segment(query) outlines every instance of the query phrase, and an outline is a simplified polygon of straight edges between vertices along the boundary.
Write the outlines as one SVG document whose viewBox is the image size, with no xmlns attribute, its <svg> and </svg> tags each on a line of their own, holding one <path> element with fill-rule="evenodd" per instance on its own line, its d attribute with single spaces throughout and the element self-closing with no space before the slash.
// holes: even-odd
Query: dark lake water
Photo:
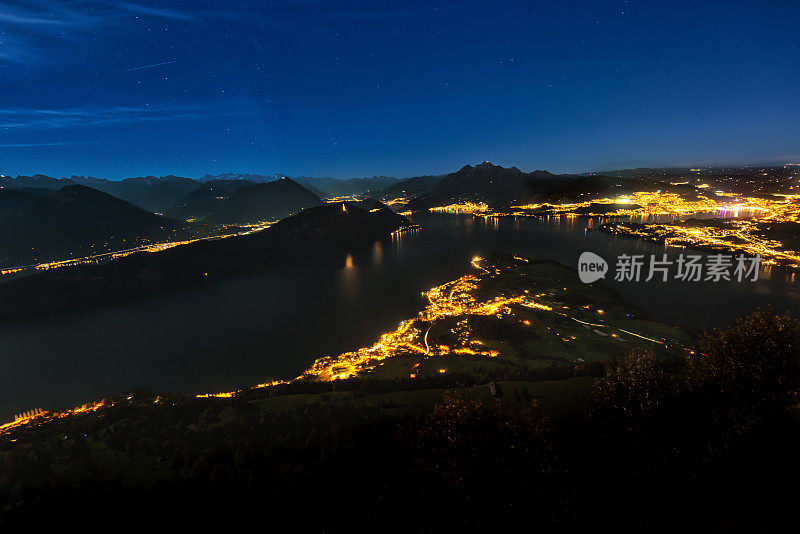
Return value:
<svg viewBox="0 0 800 534">
<path fill-rule="evenodd" d="M 619 254 L 679 254 L 681 250 L 585 230 L 596 221 L 574 218 L 527 219 L 480 219 L 466 215 L 428 214 L 414 219 L 426 229 L 373 245 L 371 250 L 225 281 L 206 288 L 153 297 L 126 305 L 74 315 L 0 325 L 0 422 L 11 418 L 12 413 L 41 406 L 47 409 L 65 408 L 139 386 L 153 390 L 192 393 L 226 391 L 262 382 L 268 377 L 294 377 L 316 358 L 372 344 L 381 332 L 393 328 L 401 320 L 412 315 L 425 303 L 420 292 L 470 271 L 469 258 L 496 250 L 553 259 L 574 267 L 581 252 L 593 251 L 613 263 Z M 757 306 L 768 305 L 800 315 L 800 288 L 790 271 L 775 269 L 762 272 L 760 282 L 690 283 L 686 282 L 608 283 L 632 302 L 660 320 L 692 327 L 721 324 Z"/>
</svg>

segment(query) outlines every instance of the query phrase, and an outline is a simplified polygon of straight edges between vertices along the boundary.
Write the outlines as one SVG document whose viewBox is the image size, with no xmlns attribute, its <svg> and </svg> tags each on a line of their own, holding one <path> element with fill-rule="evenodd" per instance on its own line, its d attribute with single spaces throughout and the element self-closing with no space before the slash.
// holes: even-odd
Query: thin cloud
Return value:
<svg viewBox="0 0 800 534">
<path fill-rule="evenodd" d="M 157 18 L 190 22 L 197 22 L 200 20 L 194 15 L 187 12 L 175 9 L 162 8 L 147 6 L 135 3 L 126 2 L 117 4 L 119 8 L 135 13 Z"/>
<path fill-rule="evenodd" d="M 21 67 L 36 68 L 53 62 L 54 40 L 58 39 L 58 50 L 79 43 L 93 33 L 115 31 L 134 23 L 134 17 L 169 20 L 178 23 L 197 23 L 201 19 L 196 13 L 172 8 L 153 7 L 132 2 L 107 2 L 95 0 L 72 2 L 45 0 L 35 2 L 13 1 L 4 3 L 0 10 L 0 67 L 4 63 L 14 64 L 15 68 Z"/>
<path fill-rule="evenodd" d="M 67 21 L 49 18 L 41 18 L 33 16 L 16 15 L 8 12 L 4 13 L 0 12 L 0 22 L 4 23 L 22 25 L 27 25 L 31 24 L 36 25 L 66 25 L 70 23 Z"/>
<path fill-rule="evenodd" d="M 28 48 L 23 45 L 21 45 L 10 39 L 4 38 L 0 43 L 0 63 L 4 61 L 10 63 L 17 65 L 28 65 L 36 59 L 36 55 L 29 52 Z"/>
<path fill-rule="evenodd" d="M 0 27 L 27 27 L 31 30 L 38 26 L 44 29 L 49 26 L 79 26 L 95 20 L 95 15 L 89 10 L 76 9 L 68 4 L 61 2 L 17 2 L 16 6 L 6 2 L 0 15 Z"/>
<path fill-rule="evenodd" d="M 130 124 L 134 123 L 197 120 L 235 115 L 238 111 L 234 108 L 209 110 L 209 105 L 182 105 L 168 105 L 137 107 L 90 107 L 55 110 L 47 109 L 0 109 L 0 130 L 50 130 L 55 129 L 93 127 L 117 124 Z"/>
<path fill-rule="evenodd" d="M 53 147 L 66 146 L 90 144 L 96 144 L 96 141 L 61 141 L 57 142 L 33 143 L 14 143 L 0 144 L 0 148 L 20 148 L 43 147 Z"/>
</svg>

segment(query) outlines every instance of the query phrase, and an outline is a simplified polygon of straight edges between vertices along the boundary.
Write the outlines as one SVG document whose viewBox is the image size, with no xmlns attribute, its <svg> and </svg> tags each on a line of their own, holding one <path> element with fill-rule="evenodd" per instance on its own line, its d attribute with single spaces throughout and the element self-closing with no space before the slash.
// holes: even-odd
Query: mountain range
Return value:
<svg viewBox="0 0 800 534">
<path fill-rule="evenodd" d="M 267 175 L 227 173 L 214 176 L 207 175 L 197 180 L 171 175 L 159 177 L 149 176 L 123 179 L 119 181 L 73 175 L 68 178 L 56 178 L 40 174 L 29 176 L 0 176 L 0 189 L 37 189 L 54 191 L 69 185 L 83 185 L 112 195 L 151 212 L 162 214 L 183 202 L 187 195 L 209 187 L 219 187 L 221 183 L 228 183 L 230 188 L 234 188 L 233 183 L 245 183 L 249 185 L 272 182 L 288 177 L 282 174 Z M 395 178 L 376 176 L 371 178 L 342 179 L 301 177 L 292 179 L 321 198 L 326 198 L 356 195 L 378 196 L 381 191 L 399 181 Z"/>
<path fill-rule="evenodd" d="M 189 233 L 184 223 L 156 215 L 106 193 L 81 185 L 68 185 L 51 194 L 44 196 L 10 190 L 0 190 L 0 207 L 11 196 L 15 197 L 13 207 L 0 208 L 6 216 L 0 225 L 0 265 L 21 262 L 43 262 L 78 257 L 134 247 L 157 242 L 188 239 Z"/>
<path fill-rule="evenodd" d="M 771 191 L 767 178 L 756 181 L 729 178 L 753 175 L 768 176 L 782 187 L 793 180 L 794 167 L 755 169 L 639 169 L 577 175 L 552 173 L 545 171 L 524 172 L 515 167 L 504 167 L 487 162 L 467 166 L 449 174 L 420 176 L 401 180 L 380 176 L 342 180 L 327 178 L 289 178 L 283 175 L 225 174 L 193 180 L 176 176 L 130 178 L 119 182 L 89 177 L 74 176 L 59 179 L 43 175 L 9 177 L 0 175 L 0 265 L 7 267 L 28 263 L 80 257 L 162 241 L 184 240 L 188 236 L 219 234 L 219 225 L 251 225 L 280 220 L 337 196 L 373 197 L 386 201 L 405 198 L 398 210 L 418 212 L 434 207 L 469 202 L 485 203 L 496 208 L 532 203 L 573 201 L 596 197 L 612 197 L 638 191 L 684 188 L 691 194 L 702 180 L 733 191 L 744 188 L 757 195 Z"/>
<path fill-rule="evenodd" d="M 796 179 L 794 167 L 747 169 L 639 169 L 634 172 L 612 171 L 606 174 L 558 175 L 543 171 L 526 172 L 485 162 L 447 174 L 415 177 L 399 181 L 383 177 L 343 181 L 338 192 L 374 190 L 376 194 L 362 201 L 323 203 L 322 197 L 312 191 L 326 186 L 328 179 L 306 179 L 306 185 L 285 176 L 229 175 L 198 181 L 173 176 L 133 178 L 119 182 L 75 176 L 61 180 L 43 175 L 13 178 L 0 175 L 0 265 L 4 268 L 90 256 L 161 242 L 188 241 L 193 237 L 220 235 L 220 225 L 247 225 L 280 220 L 266 230 L 224 239 L 196 241 L 156 253 L 138 253 L 99 265 L 80 265 L 3 281 L 0 285 L 0 308 L 6 306 L 10 318 L 20 309 L 22 314 L 35 315 L 48 299 L 56 303 L 52 310 L 79 308 L 133 298 L 139 294 L 204 283 L 219 277 L 255 271 L 281 261 L 362 246 L 385 236 L 408 221 L 374 198 L 392 200 L 403 197 L 402 211 L 419 212 L 432 207 L 478 201 L 499 208 L 529 203 L 558 202 L 625 195 L 635 191 L 678 190 L 690 195 L 717 187 L 761 195 L 793 189 Z M 169 217 L 158 215 L 140 204 L 161 208 Z M 133 200 L 126 200 L 99 189 L 103 187 Z M 26 295 L 32 295 L 30 303 L 25 302 Z"/>
<path fill-rule="evenodd" d="M 304 177 L 293 177 L 292 179 L 321 198 L 341 197 L 355 195 L 375 195 L 379 192 L 402 180 L 393 177 L 379 176 L 345 179 L 339 179 L 327 177 Z M 218 175 L 206 175 L 199 180 L 203 182 L 239 180 L 256 183 L 270 182 L 283 178 L 291 178 L 287 175 L 280 173 L 264 175 L 251 173 L 226 173 Z"/>
<path fill-rule="evenodd" d="M 68 178 L 55 178 L 44 175 L 38 174 L 32 176 L 0 177 L 0 186 L 7 189 L 36 188 L 48 190 L 57 190 L 70 185 L 81 185 L 107 193 L 141 208 L 156 213 L 162 213 L 199 186 L 198 182 L 190 179 L 171 175 L 160 177 L 151 176 L 131 178 L 118 181 L 74 175 Z"/>
</svg>

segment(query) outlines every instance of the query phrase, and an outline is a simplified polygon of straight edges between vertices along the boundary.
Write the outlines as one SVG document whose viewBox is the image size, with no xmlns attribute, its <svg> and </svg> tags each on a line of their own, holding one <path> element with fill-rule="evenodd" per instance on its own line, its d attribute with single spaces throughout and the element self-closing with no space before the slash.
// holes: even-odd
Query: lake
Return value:
<svg viewBox="0 0 800 534">
<path fill-rule="evenodd" d="M 61 409 L 139 387 L 153 390 L 192 393 L 229 391 L 275 378 L 294 377 L 318 357 L 371 345 L 382 332 L 394 328 L 399 321 L 413 315 L 425 302 L 420 292 L 470 271 L 470 258 L 497 250 L 556 260 L 576 268 L 579 254 L 590 250 L 610 261 L 609 285 L 622 293 L 626 299 L 660 320 L 692 327 L 723 324 L 759 305 L 800 315 L 800 290 L 792 271 L 775 268 L 762 271 L 759 282 L 613 282 L 613 264 L 618 254 L 668 254 L 674 259 L 681 250 L 638 240 L 611 236 L 586 228 L 599 225 L 597 220 L 570 217 L 485 219 L 453 214 L 424 214 L 413 218 L 426 229 L 374 244 L 369 250 L 313 262 L 306 262 L 201 288 L 147 298 L 131 304 L 65 316 L 0 325 L 0 421 L 10 420 L 13 413 L 37 407 Z"/>
</svg>

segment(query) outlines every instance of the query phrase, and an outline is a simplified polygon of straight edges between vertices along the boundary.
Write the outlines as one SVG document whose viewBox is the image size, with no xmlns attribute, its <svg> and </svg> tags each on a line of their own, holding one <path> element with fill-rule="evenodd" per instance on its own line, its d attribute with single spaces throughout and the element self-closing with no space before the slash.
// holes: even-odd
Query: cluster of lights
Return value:
<svg viewBox="0 0 800 534">
<path fill-rule="evenodd" d="M 387 206 L 391 207 L 392 206 L 405 206 L 410 200 L 405 197 L 398 197 L 388 200 L 384 200 L 383 203 Z"/>
<path fill-rule="evenodd" d="M 749 219 L 736 219 L 728 222 L 725 227 L 708 226 L 698 227 L 673 224 L 654 224 L 638 227 L 631 226 L 621 223 L 605 224 L 604 229 L 610 233 L 658 241 L 667 245 L 694 248 L 707 248 L 724 251 L 741 251 L 751 256 L 760 255 L 764 265 L 784 264 L 793 267 L 800 265 L 800 252 L 785 249 L 780 241 L 762 236 L 757 221 Z"/>
<path fill-rule="evenodd" d="M 0 425 L 0 435 L 16 428 L 29 425 L 33 423 L 44 423 L 51 420 L 67 417 L 78 414 L 97 411 L 106 405 L 106 400 L 101 400 L 97 402 L 85 404 L 72 409 L 62 411 L 54 412 L 38 409 L 16 417 L 14 421 Z"/>
<path fill-rule="evenodd" d="M 595 217 L 624 217 L 633 221 L 649 223 L 643 229 L 622 224 L 609 224 L 605 227 L 614 233 L 658 240 L 673 245 L 709 248 L 727 251 L 740 250 L 752 255 L 761 254 L 765 264 L 785 263 L 794 266 L 800 265 L 800 252 L 788 249 L 778 240 L 764 237 L 760 223 L 800 223 L 800 195 L 778 194 L 760 197 L 749 197 L 715 190 L 712 194 L 698 194 L 688 198 L 676 193 L 657 191 L 650 192 L 642 191 L 614 198 L 598 198 L 581 202 L 561 203 L 536 203 L 514 206 L 505 212 L 491 212 L 486 204 L 476 203 L 455 204 L 433 208 L 432 212 L 467 212 L 480 217 L 560 215 L 570 217 L 581 215 Z M 725 226 L 686 226 L 678 223 L 697 214 L 710 214 L 717 218 L 731 219 Z M 651 222 L 653 217 L 665 217 L 668 221 Z M 709 189 L 708 184 L 699 184 L 699 189 Z"/>
<path fill-rule="evenodd" d="M 469 274 L 422 293 L 427 299 L 427 306 L 415 317 L 401 322 L 395 330 L 384 334 L 373 346 L 342 354 L 318 359 L 304 372 L 295 378 L 286 380 L 273 380 L 254 386 L 250 389 L 270 387 L 302 380 L 323 382 L 349 378 L 368 372 L 388 358 L 409 355 L 426 357 L 443 356 L 460 356 L 499 357 L 501 352 L 484 346 L 482 340 L 471 338 L 467 321 L 468 316 L 495 316 L 499 318 L 513 315 L 512 305 L 539 311 L 549 312 L 594 328 L 594 332 L 604 336 L 620 337 L 613 330 L 658 344 L 662 341 L 609 325 L 590 322 L 569 315 L 567 306 L 561 306 L 557 309 L 540 301 L 554 292 L 531 295 L 529 290 L 523 290 L 508 296 L 500 294 L 488 299 L 479 299 L 476 294 L 482 280 L 493 277 L 503 272 L 503 268 L 476 256 L 471 262 L 480 275 Z M 12 422 L 0 425 L 0 435 L 19 427 L 84 413 L 97 411 L 114 403 L 101 400 L 60 412 L 50 412 L 38 409 L 20 415 Z M 455 330 L 458 347 L 441 344 L 430 346 L 427 333 L 441 320 L 458 318 Z M 199 394 L 197 398 L 234 398 L 240 391 Z M 420 363 L 415 363 L 410 378 L 418 377 Z M 589 305 L 582 307 L 582 313 L 592 313 Z M 515 257 L 517 262 L 528 263 L 527 258 Z M 526 319 L 519 322 L 528 327 L 532 323 Z M 594 313 L 604 315 L 603 310 L 597 309 Z M 566 341 L 577 339 L 573 336 L 561 340 Z M 437 372 L 444 374 L 447 369 L 440 368 Z M 158 396 L 153 402 L 157 404 L 162 400 Z M 130 402 L 134 396 L 128 396 Z"/>
<path fill-rule="evenodd" d="M 377 363 L 391 357 L 409 354 L 432 355 L 431 353 L 495 357 L 499 355 L 499 351 L 482 348 L 479 340 L 466 341 L 465 346 L 453 348 L 443 345 L 428 347 L 425 328 L 444 318 L 473 315 L 494 315 L 508 311 L 510 304 L 519 304 L 532 308 L 547 310 L 552 308 L 533 301 L 526 293 L 510 297 L 498 296 L 487 301 L 477 300 L 473 294 L 481 278 L 474 275 L 465 275 L 455 280 L 434 288 L 424 293 L 428 301 L 427 307 L 414 318 L 401 322 L 394 331 L 383 334 L 378 342 L 371 347 L 316 360 L 305 372 L 293 379 L 285 380 L 274 380 L 253 386 L 259 388 L 269 387 L 301 380 L 330 381 L 348 378 L 373 369 Z M 0 434 L 21 426 L 98 410 L 107 405 L 105 399 L 95 403 L 87 404 L 63 412 L 32 411 L 10 422 L 0 426 Z M 199 398 L 232 398 L 238 391 L 218 393 L 206 393 L 195 396 Z M 486 268 L 483 258 L 475 257 L 471 264 L 485 273 L 493 272 Z"/>
<path fill-rule="evenodd" d="M 676 193 L 656 192 L 636 192 L 629 195 L 612 198 L 599 198 L 582 202 L 553 204 L 549 203 L 528 204 L 512 207 L 513 215 L 525 215 L 529 212 L 539 212 L 543 211 L 554 214 L 570 214 L 580 209 L 584 210 L 593 206 L 615 206 L 615 210 L 611 212 L 582 213 L 589 216 L 627 216 L 631 217 L 642 216 L 664 215 L 681 216 L 694 213 L 711 213 L 719 210 L 720 204 L 717 200 L 699 194 L 696 199 L 686 199 Z"/>
<path fill-rule="evenodd" d="M 498 351 L 477 349 L 467 346 L 452 349 L 444 345 L 433 348 L 428 345 L 426 334 L 435 323 L 446 318 L 474 315 L 489 316 L 507 312 L 511 304 L 518 304 L 537 309 L 550 310 L 550 307 L 533 301 L 527 294 L 508 296 L 499 295 L 489 300 L 479 300 L 473 295 L 481 279 L 474 275 L 465 275 L 458 279 L 433 288 L 425 293 L 428 302 L 425 308 L 414 318 L 401 322 L 394 331 L 383 334 L 378 342 L 372 346 L 335 356 L 318 359 L 298 378 L 325 381 L 349 378 L 372 369 L 380 362 L 388 358 L 409 354 L 430 355 L 434 352 L 444 354 L 472 355 L 494 357 L 499 355 Z M 486 273 L 491 271 L 485 267 L 483 258 L 477 257 L 472 260 L 472 265 Z M 469 345 L 481 345 L 477 340 L 472 340 Z"/>
<path fill-rule="evenodd" d="M 396 237 L 400 235 L 420 230 L 424 227 L 418 224 L 412 224 L 408 225 L 402 226 L 396 230 L 391 233 L 391 237 Z"/>
<path fill-rule="evenodd" d="M 326 198 L 323 200 L 327 203 L 339 203 L 350 202 L 354 203 L 359 202 L 365 198 L 360 195 L 345 195 Z"/>
<path fill-rule="evenodd" d="M 461 203 L 456 203 L 444 206 L 430 208 L 430 212 L 455 213 L 483 213 L 489 210 L 488 204 L 481 202 L 476 203 L 474 202 L 465 202 Z"/>
</svg>

